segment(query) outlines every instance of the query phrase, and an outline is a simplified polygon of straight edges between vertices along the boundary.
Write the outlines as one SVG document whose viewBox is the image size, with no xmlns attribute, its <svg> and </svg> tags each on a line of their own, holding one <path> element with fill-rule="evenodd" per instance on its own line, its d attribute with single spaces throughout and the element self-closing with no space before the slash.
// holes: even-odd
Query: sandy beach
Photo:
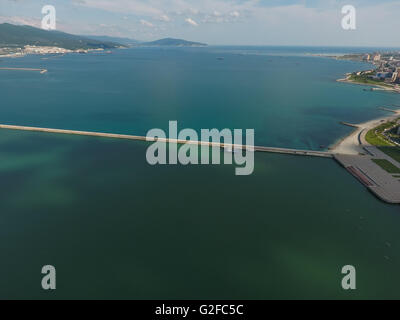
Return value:
<svg viewBox="0 0 400 320">
<path fill-rule="evenodd" d="M 336 154 L 344 154 L 357 155 L 365 153 L 364 146 L 370 145 L 363 141 L 364 137 L 367 132 L 372 129 L 378 126 L 383 122 L 393 120 L 400 116 L 400 109 L 394 110 L 392 115 L 382 117 L 358 124 L 355 124 L 355 130 L 350 134 L 334 144 L 330 148 L 331 151 Z"/>
</svg>

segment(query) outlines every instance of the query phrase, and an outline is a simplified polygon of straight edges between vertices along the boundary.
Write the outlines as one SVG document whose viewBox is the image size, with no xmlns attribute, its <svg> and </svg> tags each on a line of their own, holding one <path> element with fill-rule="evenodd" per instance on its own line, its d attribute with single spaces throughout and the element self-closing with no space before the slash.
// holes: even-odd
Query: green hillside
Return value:
<svg viewBox="0 0 400 320">
<path fill-rule="evenodd" d="M 164 38 L 166 39 L 161 39 L 156 41 L 150 42 L 146 42 L 141 44 L 141 45 L 146 46 L 207 46 L 206 44 L 197 42 L 193 42 L 180 39 L 168 38 Z"/>
<path fill-rule="evenodd" d="M 134 46 L 140 43 L 141 42 L 134 39 L 119 37 L 106 36 L 86 35 L 81 35 L 84 37 L 89 39 L 93 39 L 98 41 L 107 42 L 111 42 L 121 44 L 129 47 Z"/>
<path fill-rule="evenodd" d="M 19 26 L 6 23 L 0 25 L 0 47 L 22 47 L 26 45 L 47 46 L 53 46 L 72 50 L 81 49 L 95 49 L 102 48 L 106 49 L 120 47 L 120 44 L 112 42 L 105 42 L 65 33 L 57 31 L 48 31 L 28 26 Z"/>
</svg>

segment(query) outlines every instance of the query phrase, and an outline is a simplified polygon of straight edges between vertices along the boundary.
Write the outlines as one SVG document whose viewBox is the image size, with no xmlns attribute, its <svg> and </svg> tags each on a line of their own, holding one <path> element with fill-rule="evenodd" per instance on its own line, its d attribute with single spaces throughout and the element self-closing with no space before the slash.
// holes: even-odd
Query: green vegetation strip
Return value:
<svg viewBox="0 0 400 320">
<path fill-rule="evenodd" d="M 372 159 L 373 161 L 383 169 L 389 173 L 394 174 L 400 174 L 400 169 L 387 160 L 385 159 Z"/>
<path fill-rule="evenodd" d="M 385 140 L 379 133 L 375 132 L 375 129 L 372 129 L 367 133 L 365 139 L 366 137 L 367 142 L 375 146 L 392 146 L 394 145 L 390 143 Z"/>
<path fill-rule="evenodd" d="M 398 147 L 379 147 L 379 151 L 380 150 L 395 160 L 400 163 L 400 148 Z"/>
<path fill-rule="evenodd" d="M 359 83 L 371 85 L 383 86 L 386 87 L 391 88 L 391 86 L 387 84 L 383 81 L 376 80 L 372 79 L 367 76 L 364 75 L 360 76 L 355 75 L 351 75 L 349 79 L 352 81 Z"/>
<path fill-rule="evenodd" d="M 370 143 L 372 145 L 382 147 L 380 146 L 387 147 L 394 147 L 395 145 L 387 140 L 383 134 L 382 134 L 384 130 L 394 126 L 396 122 L 387 122 L 382 124 L 376 128 L 371 130 L 367 133 L 365 138 L 369 144 Z"/>
</svg>

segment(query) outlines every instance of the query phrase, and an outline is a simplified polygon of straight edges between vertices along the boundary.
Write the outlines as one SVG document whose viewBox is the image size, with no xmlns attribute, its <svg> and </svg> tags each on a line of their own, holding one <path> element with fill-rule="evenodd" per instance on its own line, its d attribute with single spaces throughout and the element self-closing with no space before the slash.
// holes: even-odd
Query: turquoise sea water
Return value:
<svg viewBox="0 0 400 320">
<path fill-rule="evenodd" d="M 385 204 L 376 199 L 344 170 L 331 160 L 256 153 L 255 174 L 248 177 L 236 177 L 232 166 L 172 166 L 150 167 L 145 160 L 146 143 L 1 130 L 0 135 L 0 298 L 148 298 L 171 299 L 201 298 L 205 299 L 336 298 L 398 298 L 400 256 L 399 207 Z M 360 86 L 337 83 L 344 73 L 370 67 L 364 64 L 310 56 L 304 53 L 328 52 L 323 48 L 222 48 L 190 49 L 141 49 L 116 51 L 112 54 L 69 55 L 47 59 L 31 56 L 20 59 L 2 59 L 1 66 L 44 67 L 50 71 L 46 74 L 1 71 L 0 76 L 0 123 L 139 134 L 156 127 L 167 128 L 169 120 L 178 120 L 181 128 L 256 128 L 256 144 L 274 146 L 319 149 L 320 145 L 330 145 L 349 131 L 339 121 L 359 122 L 385 114 L 376 107 L 400 105 L 400 95 L 380 92 L 364 92 Z M 51 264 L 57 267 L 57 291 L 50 293 L 40 290 L 41 266 Z M 357 291 L 348 293 L 341 289 L 341 268 L 348 263 L 357 267 Z M 340 47 L 331 52 L 342 52 Z"/>
</svg>

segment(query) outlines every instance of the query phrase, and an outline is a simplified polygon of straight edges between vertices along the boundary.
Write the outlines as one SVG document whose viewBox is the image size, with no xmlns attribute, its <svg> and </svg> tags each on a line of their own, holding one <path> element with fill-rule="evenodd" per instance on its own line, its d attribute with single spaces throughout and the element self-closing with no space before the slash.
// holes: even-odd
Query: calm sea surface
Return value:
<svg viewBox="0 0 400 320">
<path fill-rule="evenodd" d="M 327 298 L 399 298 L 400 273 L 400 208 L 380 202 L 332 160 L 256 153 L 255 174 L 248 177 L 236 177 L 232 166 L 149 166 L 145 160 L 146 143 L 0 130 L 0 298 L 152 298 L 167 299 L 206 298 L 210 299 Z M 361 49 L 323 48 L 279 48 L 212 47 L 183 49 L 132 49 L 115 51 L 111 54 L 68 55 L 61 57 L 30 56 L 18 59 L 1 59 L 0 67 L 44 67 L 49 73 L 0 71 L 0 123 L 145 135 L 152 128 L 167 128 L 169 120 L 177 120 L 180 128 L 254 128 L 258 145 L 316 149 L 332 144 L 350 131 L 338 121 L 359 122 L 386 114 L 377 107 L 400 106 L 400 95 L 381 92 L 365 92 L 361 86 L 336 83 L 347 72 L 370 68 L 368 64 L 311 56 L 316 53 L 357 52 Z M 57 291 L 50 293 L 41 290 L 41 267 L 48 263 L 57 267 Z M 349 263 L 357 268 L 357 291 L 349 293 L 341 289 L 341 268 Z"/>
</svg>

